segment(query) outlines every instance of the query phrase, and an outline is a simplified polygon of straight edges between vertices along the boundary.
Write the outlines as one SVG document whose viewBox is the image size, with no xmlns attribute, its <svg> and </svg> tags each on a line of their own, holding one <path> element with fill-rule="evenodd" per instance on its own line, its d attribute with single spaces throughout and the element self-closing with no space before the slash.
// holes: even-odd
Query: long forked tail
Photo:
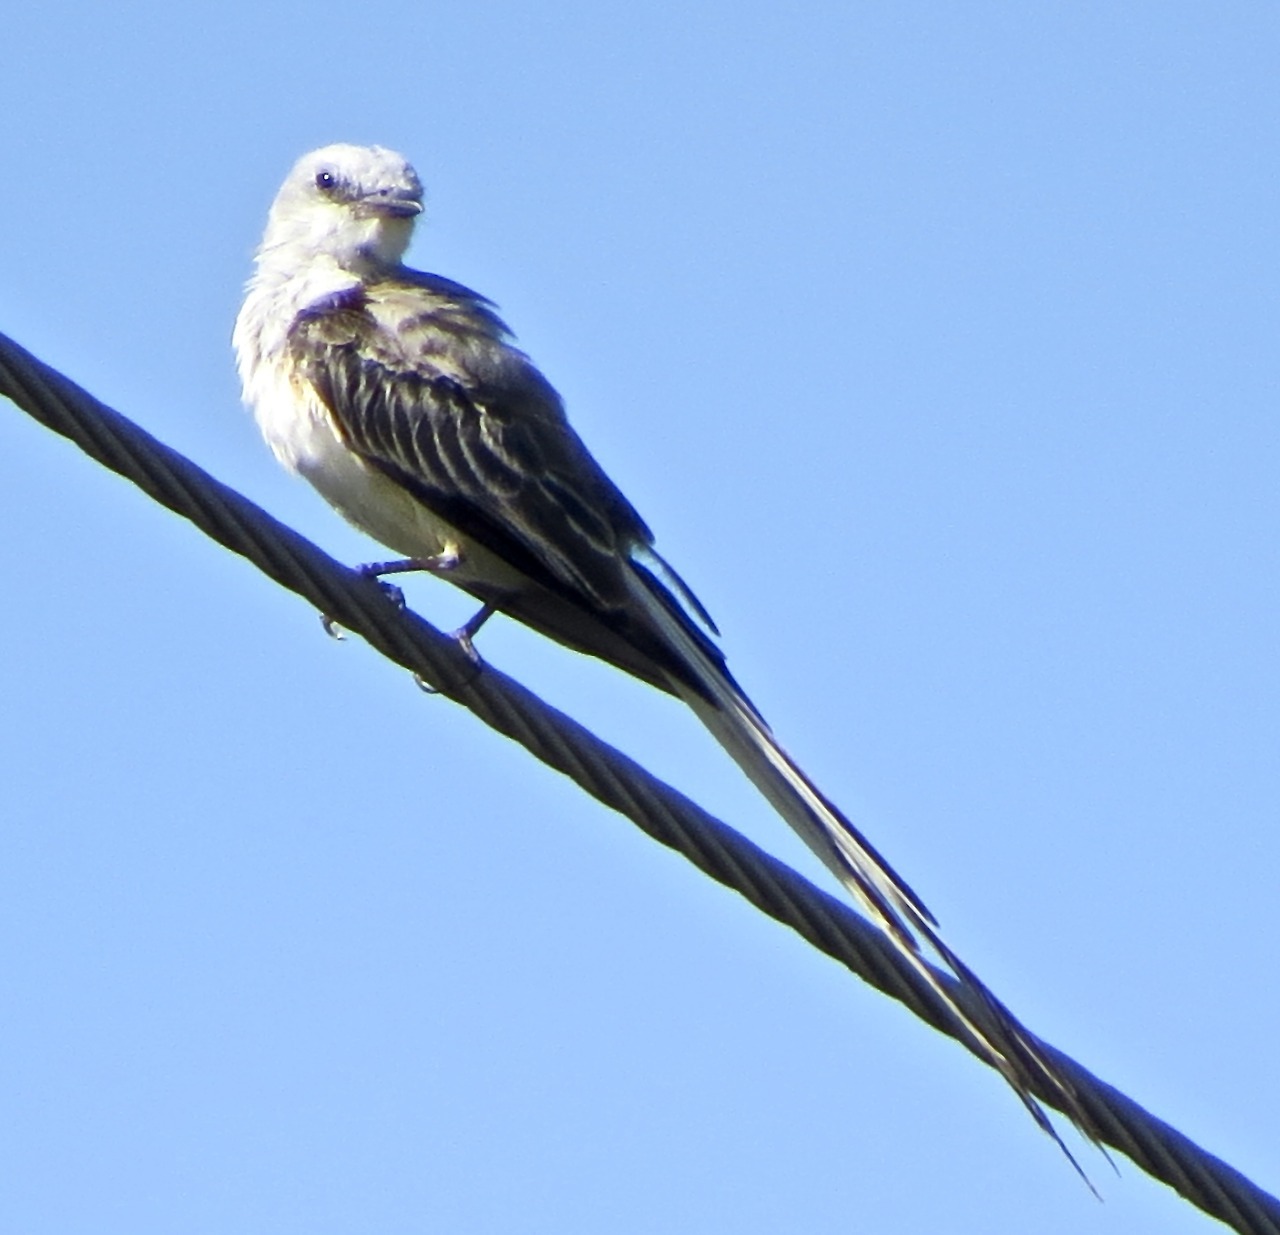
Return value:
<svg viewBox="0 0 1280 1235">
<path fill-rule="evenodd" d="M 1004 1077 L 1040 1127 L 1052 1137 L 1089 1187 L 1093 1186 L 1057 1131 L 1036 1094 L 1036 1088 L 1053 1093 L 1059 1106 L 1087 1140 L 1102 1149 L 1094 1124 L 1082 1106 L 1070 1081 L 1046 1058 L 1033 1037 L 943 941 L 936 922 L 921 901 L 836 806 L 828 800 L 783 749 L 760 714 L 675 611 L 650 592 L 647 608 L 698 684 L 674 680 L 671 685 L 778 812 L 836 876 L 937 997 L 957 1035 Z M 982 1012 L 969 1012 L 953 990 L 957 985 Z M 948 984 L 929 955 L 955 980 Z"/>
</svg>

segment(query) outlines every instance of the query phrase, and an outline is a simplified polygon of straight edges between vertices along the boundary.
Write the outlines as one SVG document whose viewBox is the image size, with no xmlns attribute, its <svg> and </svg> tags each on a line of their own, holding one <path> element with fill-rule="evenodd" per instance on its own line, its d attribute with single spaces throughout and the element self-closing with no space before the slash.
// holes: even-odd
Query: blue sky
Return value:
<svg viewBox="0 0 1280 1235">
<path fill-rule="evenodd" d="M 1034 1030 L 1273 1191 L 1280 1186 L 1276 871 L 1280 863 L 1280 658 L 1277 654 L 1280 16 L 1271 4 L 1065 4 L 407 4 L 83 4 L 51 2 L 6 15 L 0 328 L 348 562 L 379 553 L 271 461 L 237 395 L 228 335 L 271 195 L 296 156 L 328 141 L 381 142 L 411 156 L 428 187 L 428 212 L 409 259 L 490 294 L 567 401 L 575 423 L 718 620 L 733 667 L 793 752 L 924 896 L 957 949 Z M 0 1227 L 16 1233 L 717 1231 L 1202 1232 L 1215 1225 L 1123 1161 L 1118 1179 L 1096 1158 L 1097 1204 L 992 1072 L 354 641 L 333 644 L 304 605 L 13 410 L 0 405 L 0 648 L 0 983 Z M 677 704 L 497 621 L 482 636 L 483 653 L 814 878 L 823 874 Z M 467 602 L 431 580 L 409 584 L 410 603 L 444 627 L 468 614 Z"/>
</svg>

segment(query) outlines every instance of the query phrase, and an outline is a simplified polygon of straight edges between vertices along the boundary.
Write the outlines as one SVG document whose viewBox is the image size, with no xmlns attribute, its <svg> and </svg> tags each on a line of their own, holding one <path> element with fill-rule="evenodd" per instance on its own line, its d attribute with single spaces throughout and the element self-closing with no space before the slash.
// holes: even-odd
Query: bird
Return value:
<svg viewBox="0 0 1280 1235">
<path fill-rule="evenodd" d="M 1039 1125 L 1081 1170 L 1035 1093 L 1045 1088 L 1086 1138 L 1101 1148 L 1096 1128 L 1068 1077 L 1050 1061 L 1035 1039 L 948 946 L 922 900 L 788 754 L 727 667 L 715 624 L 684 580 L 657 552 L 650 529 L 578 437 L 554 388 L 516 343 L 493 302 L 458 282 L 402 263 L 423 204 L 423 183 L 404 156 L 380 146 L 333 144 L 306 154 L 293 166 L 274 199 L 232 337 L 244 397 L 277 460 L 307 481 L 348 521 L 402 557 L 364 567 L 373 576 L 420 569 L 443 577 L 481 601 L 480 611 L 458 634 L 466 646 L 494 611 L 510 616 L 570 648 L 596 657 L 685 703 L 937 996 L 958 1035 L 998 1070 Z"/>
</svg>

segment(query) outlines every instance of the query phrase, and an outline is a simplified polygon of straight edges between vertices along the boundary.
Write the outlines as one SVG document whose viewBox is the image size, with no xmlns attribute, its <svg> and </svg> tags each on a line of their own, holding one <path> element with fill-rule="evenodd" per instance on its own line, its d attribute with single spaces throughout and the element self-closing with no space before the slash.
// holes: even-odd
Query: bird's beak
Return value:
<svg viewBox="0 0 1280 1235">
<path fill-rule="evenodd" d="M 413 190 L 396 188 L 379 190 L 360 199 L 359 206 L 360 212 L 383 217 L 402 218 L 410 218 L 422 212 L 423 206 L 418 196 Z"/>
</svg>

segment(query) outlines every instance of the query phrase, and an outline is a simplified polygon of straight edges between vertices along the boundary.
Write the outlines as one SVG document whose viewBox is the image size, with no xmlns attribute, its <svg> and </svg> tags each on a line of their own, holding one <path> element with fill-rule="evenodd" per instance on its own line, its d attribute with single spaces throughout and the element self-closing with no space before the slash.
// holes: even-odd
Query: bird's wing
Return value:
<svg viewBox="0 0 1280 1235">
<path fill-rule="evenodd" d="M 723 657 L 698 623 L 715 630 L 693 594 L 652 549 L 652 533 L 570 427 L 557 394 L 527 358 L 505 340 L 503 326 L 480 298 L 458 285 L 426 275 L 418 282 L 378 283 L 325 299 L 300 315 L 289 333 L 295 364 L 322 399 L 351 450 L 409 491 L 436 516 L 519 571 L 541 595 L 540 613 L 568 606 L 573 631 L 548 632 L 617 663 L 619 658 L 583 639 L 582 618 L 598 623 L 678 678 L 689 674 L 635 595 L 638 577 L 710 660 L 723 667 Z M 498 606 L 527 619 L 517 597 L 497 598 Z M 632 659 L 622 667 L 640 672 Z M 639 674 L 654 682 L 654 671 Z"/>
</svg>

